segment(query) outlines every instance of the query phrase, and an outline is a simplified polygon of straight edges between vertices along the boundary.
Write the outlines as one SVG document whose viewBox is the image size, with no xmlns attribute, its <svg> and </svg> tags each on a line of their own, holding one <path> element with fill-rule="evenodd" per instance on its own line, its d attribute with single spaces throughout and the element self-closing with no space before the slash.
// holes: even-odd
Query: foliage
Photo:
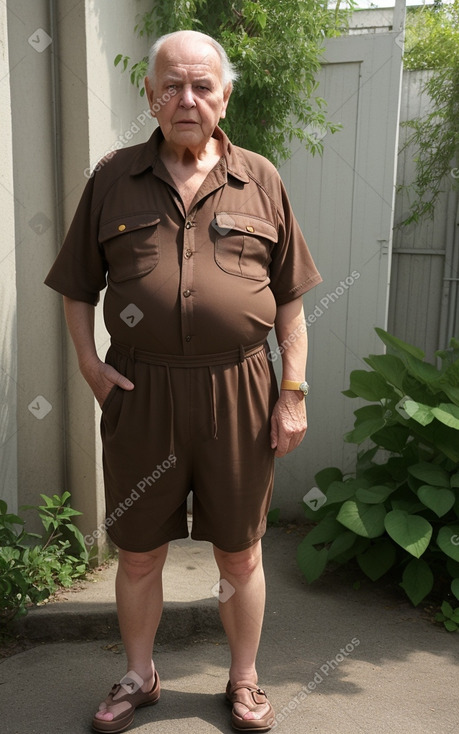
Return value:
<svg viewBox="0 0 459 734">
<path fill-rule="evenodd" d="M 82 534 L 72 522 L 72 517 L 82 514 L 69 506 L 70 492 L 64 492 L 61 497 L 55 495 L 51 498 L 41 494 L 44 504 L 37 506 L 26 506 L 20 509 L 32 509 L 38 512 L 44 529 L 42 535 L 26 532 L 24 518 L 8 512 L 7 504 L 0 499 L 0 620 L 6 623 L 26 614 L 29 605 L 44 601 L 61 586 L 70 587 L 75 579 L 85 575 L 89 565 L 89 558 Z"/>
<path fill-rule="evenodd" d="M 457 631 L 459 628 L 459 607 L 453 608 L 449 603 L 445 601 L 441 607 L 441 612 L 438 612 L 435 616 L 436 621 L 442 622 L 448 631 Z"/>
<path fill-rule="evenodd" d="M 354 370 L 350 376 L 350 389 L 343 393 L 351 398 L 361 398 L 372 403 L 356 409 L 354 429 L 344 437 L 346 441 L 357 444 L 371 442 L 359 452 L 354 475 L 345 477 L 337 467 L 325 468 L 314 477 L 318 487 L 311 496 L 323 499 L 304 503 L 306 516 L 319 522 L 303 540 L 298 549 L 298 562 L 309 583 L 319 577 L 329 562 L 344 564 L 354 558 L 370 580 L 376 581 L 390 571 L 396 575 L 403 589 L 415 607 L 432 591 L 459 598 L 459 340 L 452 339 L 449 348 L 436 354 L 441 363 L 441 368 L 425 361 L 423 352 L 380 329 L 375 329 L 387 348 L 387 354 L 370 356 L 364 360 L 372 370 Z"/>
<path fill-rule="evenodd" d="M 319 70 L 324 37 L 338 35 L 338 29 L 345 24 L 348 13 L 339 10 L 339 2 L 335 11 L 328 10 L 327 0 L 259 0 L 163 0 L 143 15 L 135 27 L 138 36 L 155 37 L 180 29 L 199 30 L 212 36 L 222 44 L 239 73 L 239 79 L 235 85 L 226 118 L 222 125 L 233 143 L 260 153 L 278 164 L 291 154 L 288 145 L 295 137 L 314 154 L 323 150 L 323 138 L 327 133 L 335 131 L 341 127 L 326 120 L 326 103 L 320 96 L 314 96 L 317 89 L 316 76 Z M 130 65 L 131 82 L 140 86 L 146 73 L 148 60 L 145 58 Z M 119 53 L 114 60 L 115 65 L 121 64 L 125 71 L 132 59 Z"/>
<path fill-rule="evenodd" d="M 411 186 L 406 187 L 409 192 L 414 193 L 410 215 L 402 224 L 408 224 L 426 215 L 433 216 L 436 202 L 445 187 L 457 186 L 459 172 L 459 0 L 455 0 L 452 4 L 437 4 L 432 7 L 422 7 L 408 14 L 405 41 L 404 67 L 413 70 L 433 70 L 423 87 L 430 100 L 432 110 L 421 118 L 409 121 L 403 124 L 411 129 L 405 145 L 415 147 L 416 179 Z"/>
</svg>

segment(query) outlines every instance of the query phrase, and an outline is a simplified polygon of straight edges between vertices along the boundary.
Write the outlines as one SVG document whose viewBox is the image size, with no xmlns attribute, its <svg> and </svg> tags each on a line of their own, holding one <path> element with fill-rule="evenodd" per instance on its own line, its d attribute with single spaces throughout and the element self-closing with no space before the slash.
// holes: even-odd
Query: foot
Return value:
<svg viewBox="0 0 459 734">
<path fill-rule="evenodd" d="M 101 704 L 93 719 L 93 728 L 99 731 L 121 731 L 131 723 L 134 716 L 135 707 L 156 703 L 159 698 L 159 678 L 156 673 L 152 662 L 152 671 L 150 676 L 146 679 L 141 678 L 134 670 L 129 671 L 119 684 L 115 684 L 106 699 Z"/>
<path fill-rule="evenodd" d="M 233 705 L 232 716 L 232 722 L 235 729 L 250 729 L 262 731 L 266 731 L 272 726 L 274 719 L 274 712 L 272 707 L 268 700 L 265 692 L 255 683 L 248 681 L 240 681 L 232 685 L 229 681 L 226 692 L 227 698 Z"/>
</svg>

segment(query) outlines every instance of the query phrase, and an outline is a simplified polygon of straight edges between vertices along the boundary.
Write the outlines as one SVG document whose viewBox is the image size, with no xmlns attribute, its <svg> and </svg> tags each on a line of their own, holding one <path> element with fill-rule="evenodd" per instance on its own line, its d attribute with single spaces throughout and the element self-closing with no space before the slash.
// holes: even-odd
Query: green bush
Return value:
<svg viewBox="0 0 459 734">
<path fill-rule="evenodd" d="M 371 355 L 365 359 L 372 371 L 356 370 L 350 374 L 350 389 L 343 393 L 350 398 L 361 398 L 372 403 L 356 409 L 354 429 L 344 437 L 346 441 L 357 444 L 368 443 L 358 454 L 355 471 L 352 476 L 346 476 L 336 467 L 324 469 L 315 476 L 317 487 L 304 504 L 307 518 L 319 521 L 303 540 L 298 549 L 298 563 L 309 583 L 321 575 L 328 563 L 344 564 L 353 559 L 371 580 L 376 581 L 390 571 L 395 574 L 408 598 L 416 606 L 432 592 L 459 599 L 459 340 L 452 339 L 448 349 L 435 353 L 442 367 L 424 361 L 424 352 L 376 328 L 388 351 L 382 355 Z M 450 619 L 446 629 L 454 629 Z"/>
<path fill-rule="evenodd" d="M 72 522 L 72 517 L 82 514 L 69 506 L 70 492 L 64 492 L 62 496 L 55 495 L 51 498 L 41 494 L 44 505 L 34 506 L 26 506 L 20 509 L 32 509 L 38 512 L 44 529 L 42 535 L 26 532 L 24 528 L 25 522 L 22 517 L 8 512 L 7 504 L 0 499 L 0 620 L 6 625 L 14 619 L 26 614 L 29 606 L 43 601 L 60 587 L 70 587 L 75 579 L 84 576 L 89 566 L 89 558 L 82 534 Z"/>
<path fill-rule="evenodd" d="M 327 120 L 325 100 L 316 94 L 318 83 L 316 79 L 322 58 L 324 38 L 339 35 L 340 29 L 347 24 L 353 2 L 337 4 L 335 10 L 330 9 L 326 0 L 265 0 L 261 3 L 250 0 L 164 0 L 151 3 L 151 8 L 141 15 L 134 29 L 139 37 L 155 37 L 181 29 L 197 30 L 211 35 L 222 44 L 240 75 L 234 89 L 225 120 L 220 122 L 233 144 L 248 148 L 265 156 L 277 165 L 291 156 L 290 141 L 303 146 L 313 154 L 323 152 L 323 140 L 327 134 L 335 132 L 342 127 Z M 131 81 L 143 91 L 143 82 L 148 66 L 148 57 L 133 62 L 129 56 L 119 52 L 113 61 L 124 71 L 129 70 Z"/>
</svg>

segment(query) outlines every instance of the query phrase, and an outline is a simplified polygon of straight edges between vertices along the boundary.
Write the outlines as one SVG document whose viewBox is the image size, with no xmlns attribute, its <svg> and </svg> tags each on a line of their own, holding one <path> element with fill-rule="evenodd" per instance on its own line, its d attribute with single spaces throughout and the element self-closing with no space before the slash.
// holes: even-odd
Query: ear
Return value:
<svg viewBox="0 0 459 734">
<path fill-rule="evenodd" d="M 230 81 L 225 88 L 223 95 L 223 101 L 220 116 L 221 119 L 224 119 L 226 115 L 226 112 L 230 96 L 232 92 L 232 84 Z"/>
<path fill-rule="evenodd" d="M 146 95 L 148 100 L 151 113 L 153 117 L 156 117 L 155 113 L 153 109 L 154 99 L 154 91 L 151 84 L 150 79 L 146 76 L 144 82 Z"/>
</svg>

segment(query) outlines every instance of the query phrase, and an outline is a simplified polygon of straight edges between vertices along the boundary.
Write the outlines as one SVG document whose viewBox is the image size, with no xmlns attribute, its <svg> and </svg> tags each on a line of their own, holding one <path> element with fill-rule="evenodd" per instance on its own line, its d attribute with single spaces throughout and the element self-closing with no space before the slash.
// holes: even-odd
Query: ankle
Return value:
<svg viewBox="0 0 459 734">
<path fill-rule="evenodd" d="M 258 681 L 258 676 L 255 667 L 247 668 L 240 668 L 232 667 L 229 672 L 229 679 L 232 685 L 240 681 L 249 681 L 255 685 Z"/>
<path fill-rule="evenodd" d="M 143 682 L 139 685 L 142 691 L 147 692 L 151 689 L 154 683 L 155 679 L 155 667 L 153 661 L 151 661 L 151 667 L 139 665 L 134 665 L 128 666 L 128 671 L 134 671 L 139 677 L 139 684 L 141 680 Z"/>
</svg>

